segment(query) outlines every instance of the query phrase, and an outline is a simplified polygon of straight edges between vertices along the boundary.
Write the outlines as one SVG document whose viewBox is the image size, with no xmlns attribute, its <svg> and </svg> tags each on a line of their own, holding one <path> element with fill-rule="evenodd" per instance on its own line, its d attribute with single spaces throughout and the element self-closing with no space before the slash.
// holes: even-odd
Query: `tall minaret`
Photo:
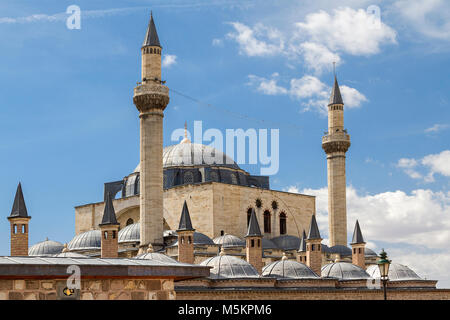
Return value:
<svg viewBox="0 0 450 320">
<path fill-rule="evenodd" d="M 141 49 L 142 59 L 142 82 L 135 88 L 133 101 L 140 113 L 140 229 L 140 253 L 145 253 L 150 243 L 157 250 L 163 246 L 163 163 L 162 159 L 163 147 L 163 124 L 164 110 L 169 102 L 169 88 L 163 85 L 161 78 L 161 47 L 152 14 L 151 16 L 145 39 Z"/>
<path fill-rule="evenodd" d="M 335 75 L 333 88 L 328 106 L 328 132 L 322 139 L 322 147 L 327 155 L 328 196 L 329 232 L 329 246 L 340 245 L 347 245 L 347 230 L 346 207 L 346 188 L 345 155 L 350 145 L 350 137 L 344 128 L 344 105 L 337 80 Z"/>
</svg>

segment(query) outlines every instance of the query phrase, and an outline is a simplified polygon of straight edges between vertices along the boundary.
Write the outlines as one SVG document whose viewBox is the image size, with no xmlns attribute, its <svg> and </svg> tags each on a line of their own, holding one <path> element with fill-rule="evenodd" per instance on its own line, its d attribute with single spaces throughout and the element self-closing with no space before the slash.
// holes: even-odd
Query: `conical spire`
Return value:
<svg viewBox="0 0 450 320">
<path fill-rule="evenodd" d="M 248 230 L 246 237 L 255 236 L 262 237 L 258 221 L 257 220 L 256 214 L 254 209 L 252 207 L 251 215 L 249 223 Z"/>
<path fill-rule="evenodd" d="M 363 238 L 361 230 L 359 224 L 358 220 L 356 220 L 354 231 L 352 239 L 352 244 L 361 244 L 365 243 Z"/>
<path fill-rule="evenodd" d="M 151 14 L 150 21 L 148 27 L 143 45 L 144 46 L 157 46 L 161 48 L 162 48 L 160 44 L 159 39 L 156 28 L 153 18 L 152 13 Z"/>
<path fill-rule="evenodd" d="M 307 239 L 321 239 L 321 238 L 318 226 L 316 220 L 315 216 L 313 213 L 311 220 L 309 231 Z"/>
<path fill-rule="evenodd" d="M 305 230 L 303 230 L 303 233 L 301 239 L 299 248 L 298 252 L 306 252 L 306 239 L 307 239 Z"/>
<path fill-rule="evenodd" d="M 179 226 L 178 231 L 192 231 L 195 229 L 193 229 L 189 211 L 188 209 L 186 200 L 185 199 L 183 206 L 182 212 L 181 214 Z"/>
<path fill-rule="evenodd" d="M 344 104 L 340 91 L 336 75 L 335 75 L 334 79 L 334 83 L 331 94 L 329 102 L 329 105 L 338 104 Z"/>
<path fill-rule="evenodd" d="M 107 194 L 103 217 L 100 226 L 103 225 L 117 225 L 118 223 L 116 217 L 114 208 L 111 195 L 109 192 Z"/>
<path fill-rule="evenodd" d="M 17 218 L 15 217 L 32 218 L 28 216 L 27 209 L 25 203 L 21 185 L 20 181 L 19 183 L 16 192 L 14 201 L 11 213 L 9 217 L 7 218 Z"/>
</svg>

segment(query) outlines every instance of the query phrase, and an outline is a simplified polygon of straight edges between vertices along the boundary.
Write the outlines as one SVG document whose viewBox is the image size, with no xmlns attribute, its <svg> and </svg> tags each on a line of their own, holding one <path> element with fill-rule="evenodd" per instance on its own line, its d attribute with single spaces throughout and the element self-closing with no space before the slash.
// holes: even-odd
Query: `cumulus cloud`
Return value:
<svg viewBox="0 0 450 320">
<path fill-rule="evenodd" d="M 396 43 L 396 32 L 390 27 L 381 21 L 377 20 L 375 15 L 369 13 L 361 9 L 356 10 L 348 7 L 335 9 L 333 15 L 322 10 L 318 12 L 307 15 L 304 22 L 296 22 L 297 32 L 302 35 L 306 34 L 311 41 L 325 45 L 330 49 L 347 53 L 354 55 L 368 55 L 375 54 L 380 52 L 380 46 L 386 43 Z"/>
<path fill-rule="evenodd" d="M 356 219 L 359 220 L 365 240 L 372 243 L 372 249 L 379 250 L 381 245 L 385 247 L 394 262 L 407 264 L 420 275 L 439 280 L 443 280 L 444 284 L 450 285 L 450 278 L 447 271 L 450 266 L 450 249 L 448 245 L 450 241 L 450 192 L 435 191 L 424 189 L 417 189 L 408 194 L 401 190 L 385 192 L 374 194 L 361 194 L 351 186 L 347 186 L 347 195 L 348 239 L 350 239 Z M 306 194 L 316 196 L 316 206 L 317 218 L 321 234 L 324 238 L 328 237 L 328 188 L 312 189 L 307 188 L 301 189 L 296 186 L 290 186 L 285 189 L 286 191 Z"/>
<path fill-rule="evenodd" d="M 298 52 L 302 54 L 304 62 L 307 68 L 314 71 L 318 74 L 322 73 L 325 70 L 330 70 L 333 64 L 339 65 L 341 63 L 341 59 L 339 55 L 329 50 L 325 45 L 312 42 L 304 42 L 299 44 L 298 48 Z"/>
<path fill-rule="evenodd" d="M 163 67 L 167 67 L 167 68 L 177 63 L 177 56 L 175 55 L 164 55 L 163 59 L 162 64 Z"/>
<path fill-rule="evenodd" d="M 260 23 L 257 24 L 252 28 L 244 24 L 237 22 L 233 22 L 229 23 L 234 27 L 234 31 L 227 34 L 227 38 L 235 40 L 239 45 L 239 52 L 244 55 L 253 56 L 272 56 L 283 52 L 284 48 L 284 43 L 282 35 L 277 29 L 267 27 Z"/>
<path fill-rule="evenodd" d="M 435 174 L 439 174 L 446 177 L 450 177 L 450 150 L 445 150 L 437 154 L 431 154 L 426 156 L 419 160 L 411 158 L 403 158 L 399 159 L 397 163 L 397 167 L 401 168 L 407 175 L 414 179 L 422 179 L 426 182 L 433 182 Z M 425 173 L 421 173 L 422 170 Z"/>
<path fill-rule="evenodd" d="M 303 111 L 316 111 L 323 115 L 327 114 L 327 107 L 331 90 L 332 89 L 316 77 L 311 75 L 306 75 L 301 78 L 294 78 L 290 80 L 289 87 L 284 87 L 278 84 L 278 73 L 273 73 L 270 79 L 253 75 L 249 75 L 249 80 L 248 85 L 255 87 L 258 92 L 269 95 L 288 95 L 295 99 L 300 100 Z M 346 108 L 355 108 L 360 107 L 363 102 L 367 101 L 366 97 L 356 89 L 344 85 L 341 86 L 341 90 Z"/>
<path fill-rule="evenodd" d="M 400 1 L 396 1 L 393 6 L 393 12 L 397 18 L 399 17 L 417 32 L 427 37 L 443 40 L 450 40 L 450 10 L 448 1 L 444 0 L 402 0 Z"/>
</svg>

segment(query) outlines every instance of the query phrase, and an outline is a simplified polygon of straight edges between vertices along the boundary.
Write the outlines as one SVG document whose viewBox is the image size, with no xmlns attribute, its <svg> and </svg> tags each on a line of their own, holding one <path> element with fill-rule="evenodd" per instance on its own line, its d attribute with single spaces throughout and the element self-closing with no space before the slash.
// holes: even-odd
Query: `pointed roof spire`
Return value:
<svg viewBox="0 0 450 320">
<path fill-rule="evenodd" d="M 332 89 L 330 98 L 329 103 L 329 105 L 338 104 L 344 104 L 340 91 L 336 75 L 334 77 L 334 84 Z"/>
<path fill-rule="evenodd" d="M 152 11 L 151 14 L 150 21 L 149 23 L 144 41 L 143 46 L 157 46 L 161 48 L 162 48 L 160 44 L 159 39 L 156 28 L 153 18 Z"/>
<path fill-rule="evenodd" d="M 10 216 L 7 218 L 15 218 L 19 217 L 26 218 L 30 218 L 32 217 L 28 216 L 27 209 L 25 203 L 21 185 L 20 181 L 19 183 L 16 192 L 14 201 Z"/>
<path fill-rule="evenodd" d="M 307 239 L 305 230 L 303 230 L 303 233 L 301 239 L 299 248 L 298 252 L 306 252 L 306 239 Z"/>
<path fill-rule="evenodd" d="M 311 220 L 309 231 L 307 239 L 321 239 L 321 238 L 315 215 L 313 213 Z"/>
<path fill-rule="evenodd" d="M 120 224 L 117 221 L 113 204 L 112 199 L 111 193 L 108 192 L 107 194 L 104 211 L 103 217 L 100 226 L 105 225 L 116 225 Z"/>
<path fill-rule="evenodd" d="M 356 220 L 354 231 L 352 239 L 352 244 L 361 244 L 365 243 L 363 238 L 361 230 L 359 224 L 358 220 Z"/>
<path fill-rule="evenodd" d="M 177 231 L 193 231 L 196 229 L 193 229 L 189 211 L 188 209 L 186 199 L 184 202 L 182 211 L 179 224 L 179 227 Z"/>
<path fill-rule="evenodd" d="M 246 237 L 255 236 L 261 237 L 262 236 L 259 225 L 254 208 L 252 208 L 251 215 L 249 223 L 248 230 Z"/>
</svg>

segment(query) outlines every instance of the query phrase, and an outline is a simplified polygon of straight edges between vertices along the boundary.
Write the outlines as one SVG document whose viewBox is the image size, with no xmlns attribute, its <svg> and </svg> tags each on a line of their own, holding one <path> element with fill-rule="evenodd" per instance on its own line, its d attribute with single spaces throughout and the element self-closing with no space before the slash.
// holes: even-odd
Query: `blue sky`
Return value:
<svg viewBox="0 0 450 320">
<path fill-rule="evenodd" d="M 337 60 L 337 73 L 346 106 L 345 123 L 353 143 L 347 155 L 349 232 L 357 217 L 369 244 L 375 251 L 384 246 L 394 260 L 411 266 L 421 275 L 442 280 L 440 285 L 450 286 L 450 277 L 446 271 L 450 265 L 450 153 L 449 149 L 450 117 L 450 47 L 449 4 L 442 0 L 410 1 L 339 1 L 339 6 L 333 1 L 221 1 L 217 0 L 115 1 L 42 1 L 5 0 L 0 3 L 0 113 L 1 159 L 0 208 L 6 218 L 0 221 L 0 254 L 9 254 L 9 224 L 6 217 L 10 212 L 17 184 L 21 180 L 31 221 L 30 244 L 50 238 L 67 243 L 74 235 L 74 206 L 102 200 L 104 182 L 119 180 L 134 170 L 139 158 L 139 129 L 138 114 L 132 102 L 132 89 L 140 78 L 140 48 L 152 8 L 166 61 L 162 76 L 170 88 L 215 107 L 200 105 L 172 91 L 164 122 L 165 145 L 171 145 L 170 134 L 186 122 L 192 127 L 194 120 L 203 120 L 203 129 L 252 128 L 280 129 L 280 171 L 270 179 L 272 188 L 317 195 L 317 209 L 321 231 L 327 238 L 326 195 L 326 162 L 320 139 L 327 128 L 327 118 L 323 111 L 333 78 L 332 62 Z M 81 30 L 66 29 L 66 8 L 73 3 L 81 8 Z M 379 5 L 381 16 L 380 24 L 366 10 L 371 5 Z M 258 174 L 259 165 L 242 165 L 245 170 Z M 230 111 L 248 117 L 231 116 Z"/>
</svg>

